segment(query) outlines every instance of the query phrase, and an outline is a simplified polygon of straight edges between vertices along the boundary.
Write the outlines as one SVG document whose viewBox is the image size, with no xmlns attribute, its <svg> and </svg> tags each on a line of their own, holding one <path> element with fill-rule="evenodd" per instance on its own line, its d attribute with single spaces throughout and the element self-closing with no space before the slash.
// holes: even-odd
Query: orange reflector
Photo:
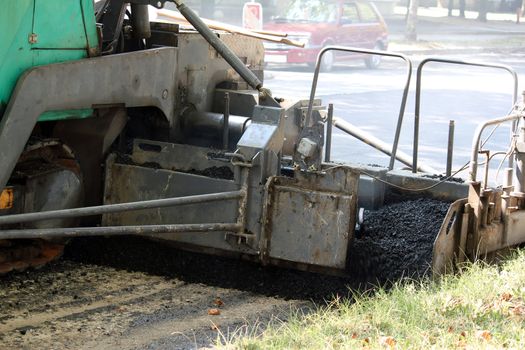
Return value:
<svg viewBox="0 0 525 350">
<path fill-rule="evenodd" d="M 13 207 L 13 197 L 14 199 L 13 193 L 13 189 L 5 189 L 1 192 L 0 197 L 0 209 L 9 209 Z"/>
</svg>

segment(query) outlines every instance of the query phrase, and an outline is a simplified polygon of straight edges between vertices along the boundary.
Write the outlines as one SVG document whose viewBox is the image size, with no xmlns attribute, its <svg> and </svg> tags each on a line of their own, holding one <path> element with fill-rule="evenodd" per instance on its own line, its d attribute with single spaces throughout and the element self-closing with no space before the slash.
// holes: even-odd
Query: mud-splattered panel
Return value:
<svg viewBox="0 0 525 350">
<path fill-rule="evenodd" d="M 345 269 L 348 244 L 353 231 L 351 215 L 353 204 L 353 196 L 334 192 L 325 192 L 289 186 L 275 186 L 274 191 L 274 200 L 272 205 L 271 226 L 270 257 L 296 262 Z"/>
</svg>

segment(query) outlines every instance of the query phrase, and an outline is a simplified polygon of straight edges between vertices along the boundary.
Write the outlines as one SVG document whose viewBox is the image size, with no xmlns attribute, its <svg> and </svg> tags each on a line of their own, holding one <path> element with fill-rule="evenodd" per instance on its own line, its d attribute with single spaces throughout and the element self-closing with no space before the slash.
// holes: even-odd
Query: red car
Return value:
<svg viewBox="0 0 525 350">
<path fill-rule="evenodd" d="M 374 4 L 359 0 L 291 0 L 279 16 L 274 17 L 271 22 L 267 23 L 263 29 L 287 33 L 289 38 L 305 43 L 305 48 L 299 48 L 277 43 L 265 42 L 265 62 L 272 63 L 307 64 L 313 66 L 320 50 L 327 45 L 339 45 L 382 50 L 386 50 L 388 45 L 386 24 Z M 354 54 L 346 55 L 329 51 L 324 54 L 321 69 L 325 71 L 331 70 L 335 61 L 357 58 L 364 58 L 367 68 L 377 68 L 381 61 L 381 56 L 375 55 L 368 55 L 364 56 Z"/>
</svg>

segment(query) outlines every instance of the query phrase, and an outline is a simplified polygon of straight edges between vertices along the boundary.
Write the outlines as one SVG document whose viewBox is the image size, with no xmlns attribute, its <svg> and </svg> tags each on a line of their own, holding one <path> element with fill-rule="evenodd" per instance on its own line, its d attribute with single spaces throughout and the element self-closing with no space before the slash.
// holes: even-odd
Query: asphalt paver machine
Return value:
<svg viewBox="0 0 525 350">
<path fill-rule="evenodd" d="M 162 8 L 167 0 L 76 0 L 22 0 L 5 2 L 0 18 L 0 138 L 0 273 L 40 265 L 60 255 L 67 238 L 86 236 L 142 235 L 211 254 L 233 255 L 267 264 L 324 272 L 344 272 L 348 269 L 350 250 L 360 219 L 360 206 L 376 208 L 391 191 L 412 193 L 418 188 L 417 196 L 454 201 L 434 242 L 433 269 L 438 273 L 453 269 L 455 263 L 517 245 L 525 240 L 524 162 L 525 140 L 523 104 L 517 104 L 510 115 L 485 124 L 515 121 L 510 157 L 514 160 L 504 187 L 492 189 L 476 178 L 479 136 L 474 140 L 469 183 L 460 184 L 422 176 L 420 172 L 355 166 L 330 162 L 322 157 L 328 152 L 332 125 L 346 130 L 350 126 L 335 118 L 314 98 L 318 64 L 310 100 L 286 101 L 274 98 L 263 86 L 264 49 L 260 40 L 225 32 L 213 32 L 180 0 L 174 1 L 180 12 L 196 30 L 186 30 L 173 23 L 149 22 L 148 6 Z M 407 158 L 395 151 L 397 142 L 387 151 L 394 160 Z M 431 171 L 423 166 L 412 166 L 420 170 Z M 350 132 L 360 139 L 355 127 Z"/>
</svg>

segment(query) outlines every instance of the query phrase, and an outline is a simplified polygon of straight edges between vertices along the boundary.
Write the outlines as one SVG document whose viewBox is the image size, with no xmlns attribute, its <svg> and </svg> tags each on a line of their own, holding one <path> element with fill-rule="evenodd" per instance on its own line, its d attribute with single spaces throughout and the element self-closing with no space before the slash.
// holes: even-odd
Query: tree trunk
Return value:
<svg viewBox="0 0 525 350">
<path fill-rule="evenodd" d="M 408 9 L 408 14 L 406 24 L 406 29 L 405 36 L 407 40 L 412 41 L 416 41 L 417 39 L 417 12 L 419 4 L 419 0 L 410 0 L 410 5 Z"/>
<path fill-rule="evenodd" d="M 201 17 L 210 19 L 214 19 L 215 5 L 215 0 L 202 0 L 201 3 L 201 10 L 199 14 Z"/>
<path fill-rule="evenodd" d="M 480 21 L 485 22 L 487 21 L 487 4 L 488 6 L 487 0 L 479 0 L 479 11 L 477 19 Z"/>
</svg>

